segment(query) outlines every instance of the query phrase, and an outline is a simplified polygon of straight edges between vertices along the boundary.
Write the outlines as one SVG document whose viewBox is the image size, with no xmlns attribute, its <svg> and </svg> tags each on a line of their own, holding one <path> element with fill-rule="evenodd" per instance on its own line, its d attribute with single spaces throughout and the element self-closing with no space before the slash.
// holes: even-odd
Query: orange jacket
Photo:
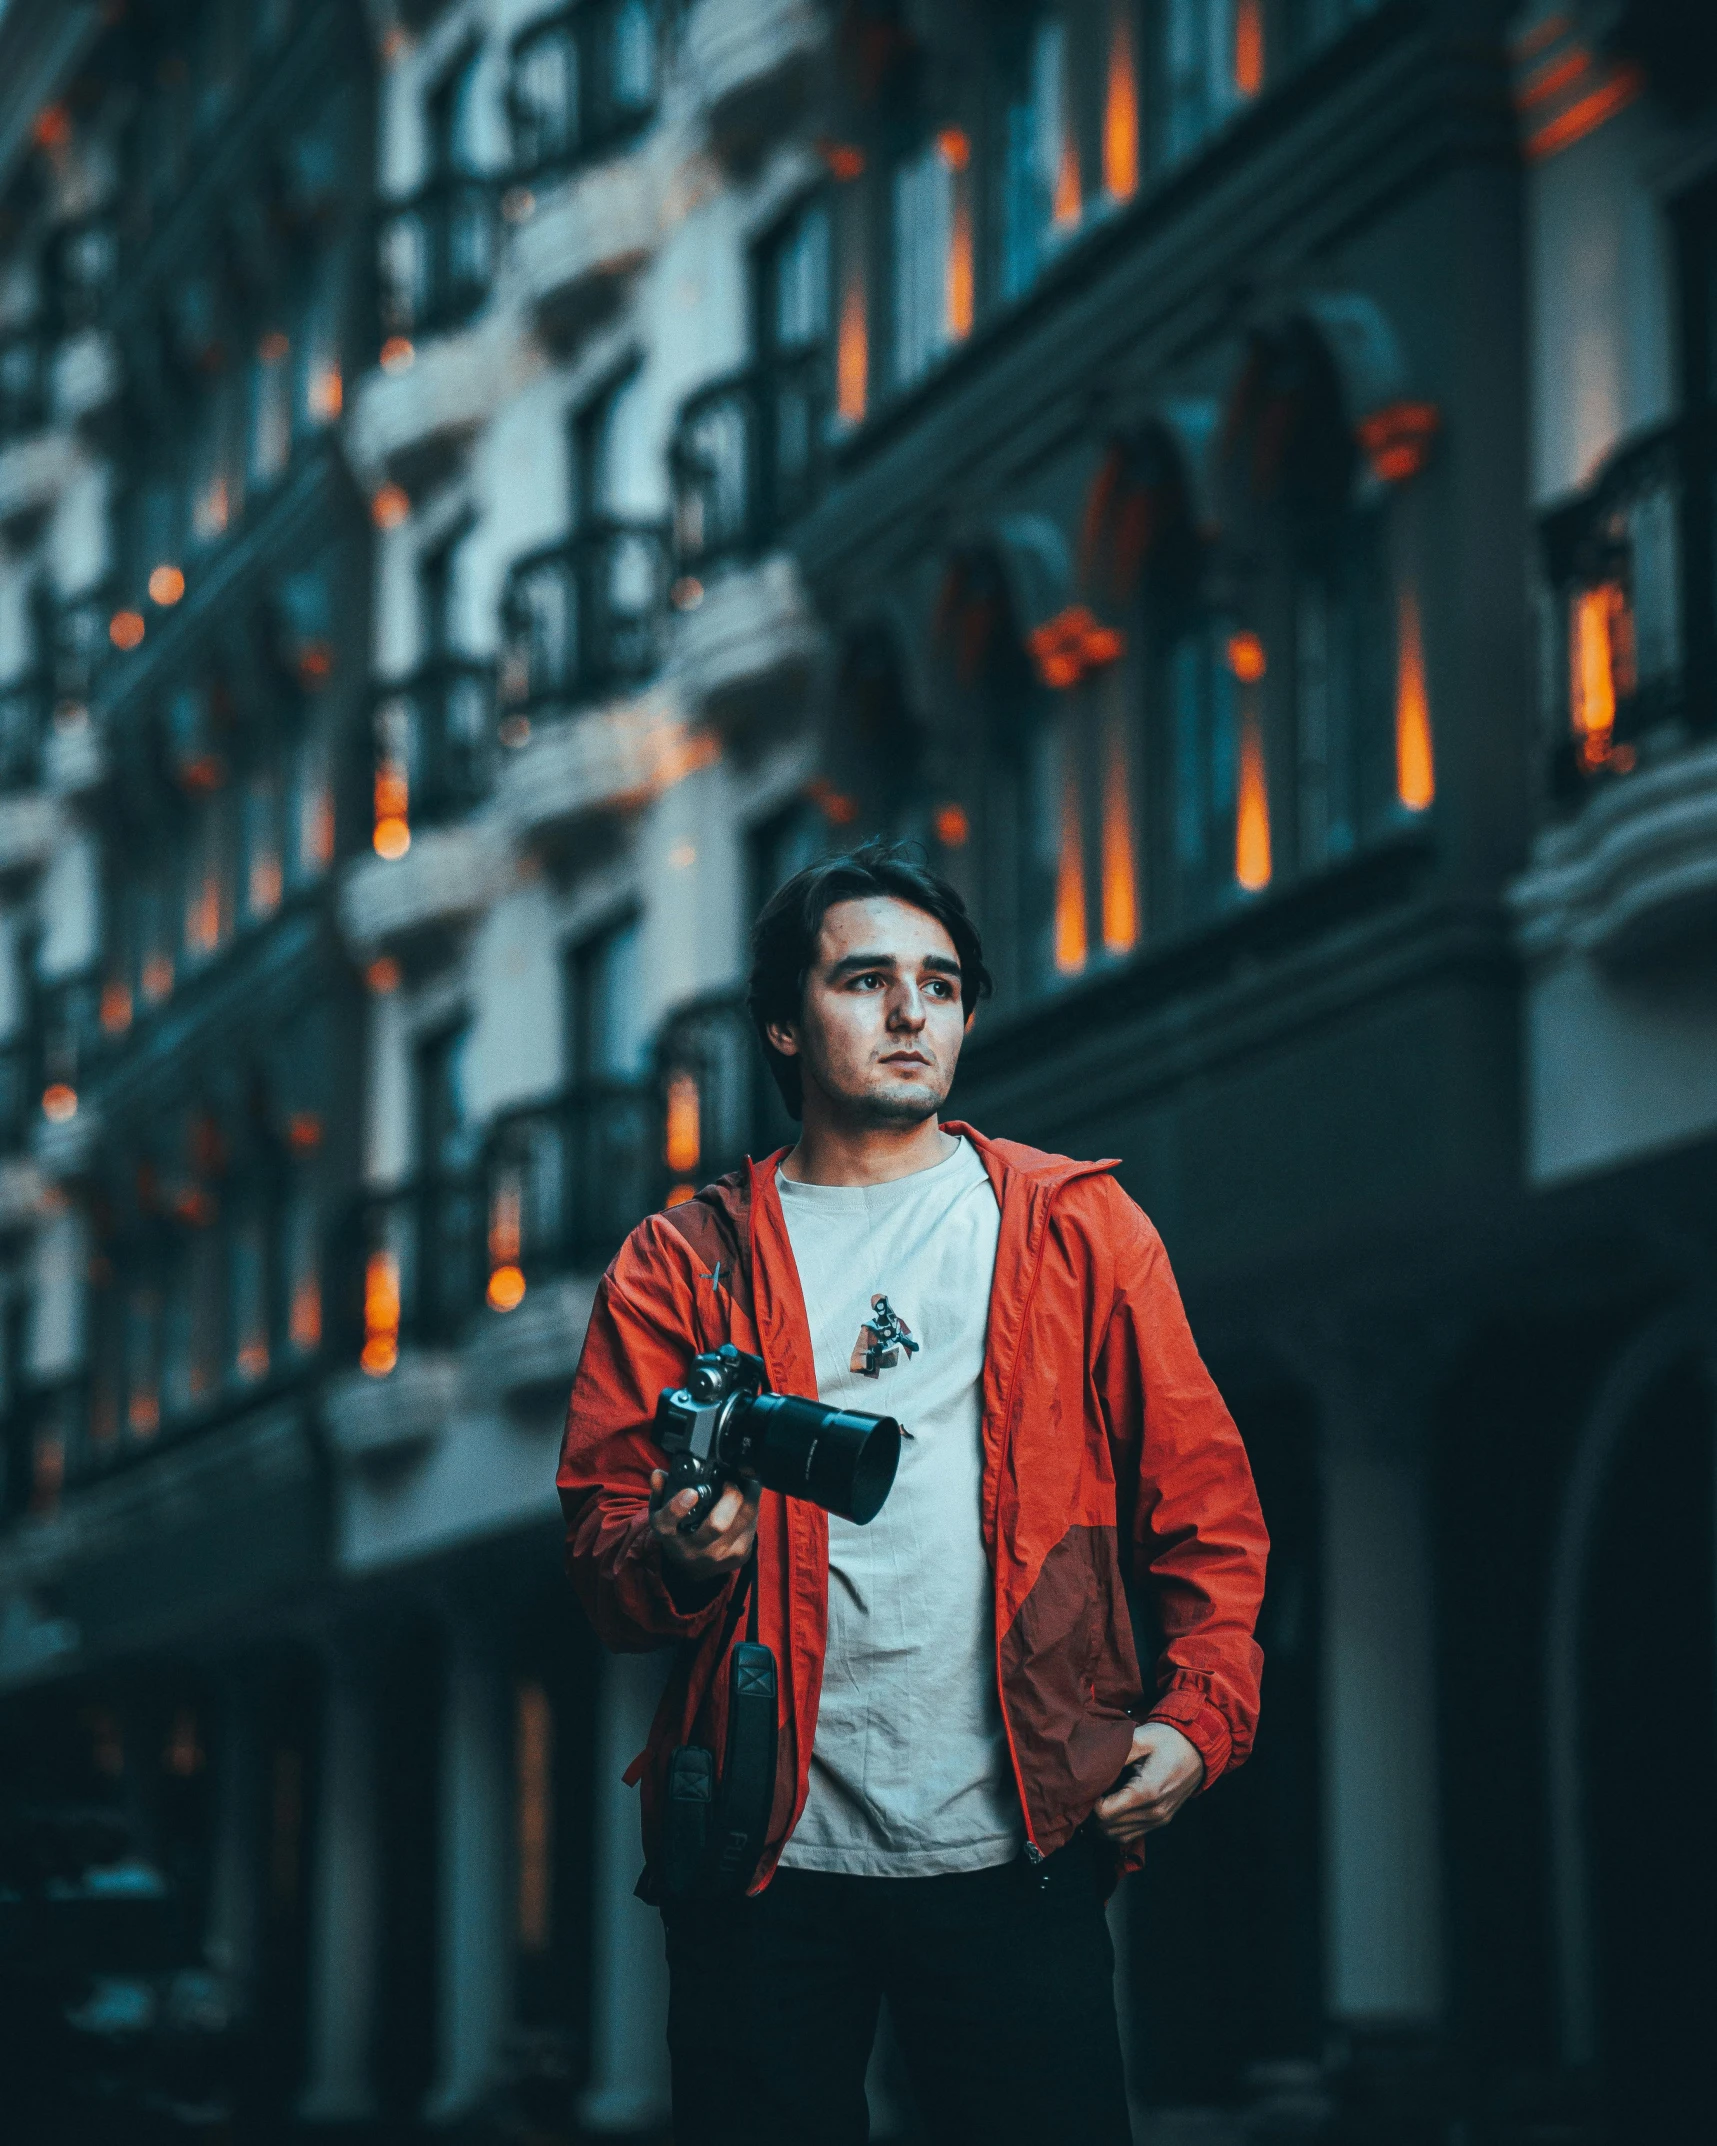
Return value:
<svg viewBox="0 0 1717 2146">
<path fill-rule="evenodd" d="M 950 1124 L 975 1143 L 1002 1208 L 983 1377 L 983 1533 L 994 1576 L 997 1679 L 1030 1851 L 1047 1856 L 1068 1840 L 1124 1769 L 1136 1720 L 1147 1714 L 1182 1729 L 1204 1757 L 1207 1785 L 1249 1753 L 1258 1713 L 1261 1654 L 1253 1639 L 1268 1543 L 1240 1436 L 1195 1348 L 1160 1238 L 1110 1174 L 1114 1164 L 1073 1162 Z M 689 1357 L 726 1341 L 762 1357 L 775 1390 L 815 1396 L 814 1352 L 771 1159 L 753 1163 L 634 1229 L 601 1282 L 571 1397 L 558 1477 L 572 1579 L 601 1639 L 622 1652 L 681 1642 L 647 1746 L 626 1774 L 643 1785 L 645 1852 L 652 1855 L 666 1758 L 699 1719 L 719 1750 L 727 1709 L 717 1660 L 729 1587 L 688 1611 L 670 1593 L 648 1522 L 649 1472 L 663 1460 L 651 1434 L 658 1390 L 681 1382 Z M 778 1772 L 767 1845 L 754 1885 L 765 1885 L 804 1805 L 818 1709 L 827 1624 L 827 1516 L 811 1504 L 765 1491 L 758 1522 L 759 1633 L 782 1665 Z M 1165 1643 L 1152 1702 L 1144 1694 L 1123 1582 L 1131 1573 L 1149 1581 Z"/>
</svg>

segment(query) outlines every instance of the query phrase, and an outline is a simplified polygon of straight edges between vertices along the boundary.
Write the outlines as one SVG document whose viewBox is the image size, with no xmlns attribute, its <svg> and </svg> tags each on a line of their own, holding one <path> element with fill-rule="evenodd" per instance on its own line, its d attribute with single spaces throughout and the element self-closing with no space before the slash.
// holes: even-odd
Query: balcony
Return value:
<svg viewBox="0 0 1717 2146">
<path fill-rule="evenodd" d="M 654 251 L 662 230 L 664 172 L 653 159 L 634 154 L 582 171 L 539 198 L 513 240 L 513 258 L 519 280 L 539 328 L 546 338 L 564 347 L 590 332 L 616 309 L 628 280 Z"/>
<path fill-rule="evenodd" d="M 485 176 L 449 172 L 438 176 L 410 199 L 382 206 L 378 228 L 379 311 L 384 335 L 414 342 L 448 332 L 470 320 L 483 305 L 491 287 L 497 251 L 498 219 L 496 182 Z"/>
<path fill-rule="evenodd" d="M 828 42 L 824 12 L 810 0 L 700 0 L 688 24 L 685 41 L 688 65 L 706 114 L 712 143 L 721 156 L 740 163 L 752 157 L 793 118 L 804 101 Z"/>
<path fill-rule="evenodd" d="M 503 879 L 504 860 L 490 832 L 479 825 L 458 824 L 428 828 L 413 837 L 408 852 L 393 858 L 363 857 L 349 866 L 338 898 L 341 929 L 356 959 L 366 962 L 386 952 L 429 967 L 444 955 L 454 938 L 489 906 Z"/>
<path fill-rule="evenodd" d="M 484 1151 L 486 1312 L 472 1344 L 474 1374 L 485 1389 L 520 1397 L 567 1385 L 578 1362 L 596 1278 L 628 1231 L 657 1203 L 657 1117 L 654 1092 L 641 1083 L 590 1083 L 547 1102 L 514 1109 L 497 1118 Z"/>
<path fill-rule="evenodd" d="M 47 680 L 38 672 L 0 688 L 0 886 L 15 886 L 45 867 L 62 832 L 60 811 L 54 799 L 41 789 L 49 691 Z"/>
<path fill-rule="evenodd" d="M 379 688 L 373 723 L 377 819 L 404 820 L 410 832 L 466 813 L 485 798 L 493 782 L 495 760 L 494 669 L 486 659 L 451 653 L 433 659 L 408 678 Z M 378 847 L 387 852 L 378 832 Z"/>
<path fill-rule="evenodd" d="M 1717 921 L 1717 741 L 1667 756 L 1607 786 L 1570 825 L 1549 829 L 1537 842 L 1531 867 L 1511 890 L 1522 949 L 1534 961 L 1568 950 L 1615 968 L 1634 966 L 1678 945 L 1693 946 Z"/>
<path fill-rule="evenodd" d="M 467 334 L 441 338 L 416 349 L 401 369 L 368 373 L 359 384 L 347 436 L 348 452 L 362 479 L 372 486 L 390 478 L 414 493 L 448 471 L 495 407 L 495 357 L 478 331 Z"/>
<path fill-rule="evenodd" d="M 824 652 L 824 634 L 810 606 L 795 560 L 782 554 L 753 565 L 731 569 L 712 582 L 677 622 L 673 668 L 691 705 L 709 721 L 735 734 L 757 731 L 795 720 Z"/>
<path fill-rule="evenodd" d="M 765 1064 L 743 996 L 724 992 L 682 1006 L 664 1022 L 655 1048 L 666 1112 L 662 1146 L 669 1177 L 694 1187 L 739 1167 L 747 1156 L 762 1157 L 795 1140 L 796 1131 Z"/>
<path fill-rule="evenodd" d="M 517 838 L 544 850 L 555 851 L 597 817 L 633 812 L 713 754 L 713 740 L 687 727 L 674 700 L 664 692 L 624 706 L 593 710 L 543 724 L 504 765 L 497 791 L 501 816 Z"/>
<path fill-rule="evenodd" d="M 376 1379 L 359 1370 L 337 1374 L 329 1383 L 323 1399 L 323 1415 L 333 1449 L 346 1463 L 369 1470 L 387 1471 L 422 1455 L 438 1440 L 458 1402 L 461 1384 L 457 1359 L 446 1352 L 404 1352 L 389 1375 Z"/>
<path fill-rule="evenodd" d="M 700 580 L 725 563 L 757 557 L 775 541 L 783 528 L 815 502 L 825 482 L 831 410 L 827 353 L 819 346 L 708 384 L 682 405 L 670 450 L 676 556 L 681 575 Z"/>
<path fill-rule="evenodd" d="M 612 154 L 646 127 L 656 111 L 660 79 L 659 10 L 632 0 L 582 0 L 531 22 L 513 38 L 508 95 L 516 174 L 530 182 L 559 176 Z"/>
<path fill-rule="evenodd" d="M 500 673 L 503 738 L 522 718 L 527 726 L 546 716 L 600 700 L 641 685 L 654 676 L 662 661 L 669 572 L 666 529 L 655 523 L 604 519 L 560 542 L 518 559 L 509 571 L 501 605 L 503 652 Z"/>
</svg>

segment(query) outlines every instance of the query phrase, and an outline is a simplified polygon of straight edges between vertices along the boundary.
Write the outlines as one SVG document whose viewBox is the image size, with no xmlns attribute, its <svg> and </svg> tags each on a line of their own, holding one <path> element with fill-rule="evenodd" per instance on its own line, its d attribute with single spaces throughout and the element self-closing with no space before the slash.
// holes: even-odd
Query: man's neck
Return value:
<svg viewBox="0 0 1717 2146">
<path fill-rule="evenodd" d="M 935 1115 L 915 1125 L 898 1127 L 856 1124 L 821 1108 L 807 1093 L 800 1138 L 780 1164 L 781 1173 L 794 1182 L 831 1186 L 863 1186 L 889 1182 L 935 1167 L 956 1151 L 958 1140 L 943 1131 Z"/>
</svg>

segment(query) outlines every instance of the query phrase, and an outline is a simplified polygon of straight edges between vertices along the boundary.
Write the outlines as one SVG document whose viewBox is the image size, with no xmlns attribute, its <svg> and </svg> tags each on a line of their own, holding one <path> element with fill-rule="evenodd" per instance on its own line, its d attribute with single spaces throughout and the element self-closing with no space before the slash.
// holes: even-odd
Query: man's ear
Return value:
<svg viewBox="0 0 1717 2146">
<path fill-rule="evenodd" d="M 798 1055 L 799 1048 L 795 1025 L 770 1022 L 766 1024 L 766 1035 L 771 1047 L 781 1055 L 790 1057 Z"/>
</svg>

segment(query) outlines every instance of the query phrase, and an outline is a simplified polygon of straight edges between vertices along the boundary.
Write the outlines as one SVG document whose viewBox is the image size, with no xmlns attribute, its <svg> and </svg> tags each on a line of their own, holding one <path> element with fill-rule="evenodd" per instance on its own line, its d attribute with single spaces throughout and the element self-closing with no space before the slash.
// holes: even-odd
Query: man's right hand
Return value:
<svg viewBox="0 0 1717 2146">
<path fill-rule="evenodd" d="M 726 1484 L 700 1526 L 690 1536 L 679 1533 L 679 1524 L 694 1507 L 697 1493 L 689 1488 L 664 1501 L 666 1471 L 657 1468 L 650 1477 L 652 1500 L 651 1527 L 664 1557 L 679 1576 L 694 1582 L 719 1584 L 737 1572 L 750 1554 L 756 1531 L 760 1486 L 754 1484 L 744 1493 L 737 1481 Z"/>
</svg>

